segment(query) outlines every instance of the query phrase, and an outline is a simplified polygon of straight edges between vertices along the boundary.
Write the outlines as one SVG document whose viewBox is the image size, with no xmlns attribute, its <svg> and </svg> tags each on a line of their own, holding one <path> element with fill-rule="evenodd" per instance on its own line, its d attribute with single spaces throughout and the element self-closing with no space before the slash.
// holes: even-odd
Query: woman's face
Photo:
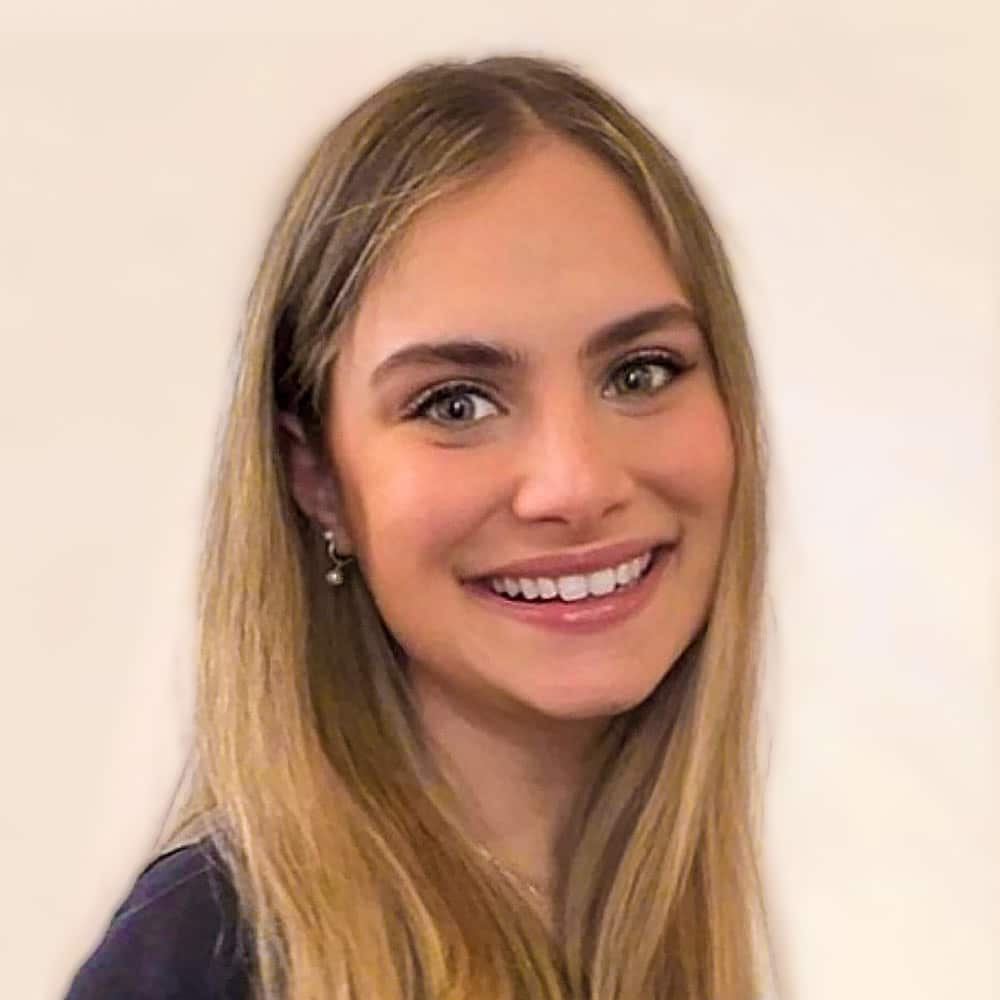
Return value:
<svg viewBox="0 0 1000 1000">
<path fill-rule="evenodd" d="M 326 445 L 339 480 L 342 547 L 355 552 L 381 615 L 406 654 L 415 690 L 483 711 L 573 720 L 606 718 L 638 704 L 652 691 L 707 618 L 727 520 L 734 462 L 727 417 L 713 377 L 708 349 L 664 252 L 636 204 L 615 176 L 586 152 L 555 138 L 533 144 L 498 175 L 426 208 L 408 232 L 391 267 L 368 288 L 334 367 Z"/>
</svg>

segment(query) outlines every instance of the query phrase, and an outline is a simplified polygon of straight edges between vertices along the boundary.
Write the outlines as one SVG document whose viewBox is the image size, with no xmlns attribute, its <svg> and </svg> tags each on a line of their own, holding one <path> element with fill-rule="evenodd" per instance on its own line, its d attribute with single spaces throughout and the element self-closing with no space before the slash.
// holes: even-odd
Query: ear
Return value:
<svg viewBox="0 0 1000 1000">
<path fill-rule="evenodd" d="M 278 419 L 279 446 L 293 498 L 306 516 L 320 525 L 322 529 L 334 530 L 337 552 L 345 555 L 353 553 L 353 546 L 346 530 L 338 494 L 329 462 L 308 440 L 300 420 L 291 414 L 281 413 Z"/>
</svg>

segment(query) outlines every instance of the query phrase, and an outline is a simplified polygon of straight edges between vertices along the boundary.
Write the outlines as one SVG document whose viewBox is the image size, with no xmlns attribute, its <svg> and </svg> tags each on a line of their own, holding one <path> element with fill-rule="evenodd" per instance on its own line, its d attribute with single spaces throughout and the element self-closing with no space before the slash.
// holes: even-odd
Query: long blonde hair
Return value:
<svg viewBox="0 0 1000 1000">
<path fill-rule="evenodd" d="M 672 153 L 618 101 L 570 67 L 535 57 L 420 66 L 378 90 L 321 139 L 295 184 L 263 255 L 238 343 L 234 387 L 217 454 L 200 576 L 196 740 L 188 782 L 159 848 L 206 835 L 227 864 L 252 941 L 257 997 L 293 1000 L 567 1000 L 748 999 L 759 995 L 764 914 L 757 858 L 758 800 L 755 747 L 765 556 L 765 452 L 753 358 L 726 256 L 705 209 Z M 277 415 L 294 412 L 318 438 L 339 332 L 401 233 L 423 206 L 505 164 L 527 136 L 542 131 L 567 138 L 599 157 L 633 193 L 660 239 L 706 332 L 737 455 L 730 520 L 709 619 L 650 698 L 610 724 L 562 848 L 555 923 L 551 931 L 460 833 L 455 804 L 429 764 L 408 695 L 401 655 L 357 571 L 336 591 L 323 584 L 323 542 L 292 501 L 278 444 Z"/>
</svg>

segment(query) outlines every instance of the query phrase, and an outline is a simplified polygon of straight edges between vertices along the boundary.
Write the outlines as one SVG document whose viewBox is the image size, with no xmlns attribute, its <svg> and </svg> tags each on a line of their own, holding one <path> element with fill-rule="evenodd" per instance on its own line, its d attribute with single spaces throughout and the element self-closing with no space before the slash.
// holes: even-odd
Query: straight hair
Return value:
<svg viewBox="0 0 1000 1000">
<path fill-rule="evenodd" d="M 709 215 L 677 159 L 651 130 L 599 85 L 568 65 L 541 58 L 510 56 L 416 67 L 370 95 L 317 143 L 283 207 L 253 285 L 236 351 L 233 387 L 215 461 L 198 588 L 196 739 L 188 774 L 159 847 L 208 837 L 236 890 L 253 963 L 255 995 L 263 1000 L 570 1000 L 747 1000 L 760 995 L 768 945 L 758 858 L 759 789 L 756 743 L 766 542 L 766 454 L 754 362 L 729 263 Z M 351 573 L 340 589 L 324 585 L 324 542 L 293 501 L 279 446 L 278 416 L 293 412 L 319 441 L 338 341 L 373 276 L 386 266 L 399 239 L 427 205 L 504 168 L 534 135 L 558 136 L 589 152 L 616 175 L 640 205 L 680 280 L 708 342 L 717 384 L 728 415 L 736 463 L 729 519 L 711 609 L 703 627 L 649 698 L 608 725 L 560 849 L 554 928 L 550 929 L 462 834 L 457 804 L 428 759 L 408 690 L 402 652 L 383 623 L 361 573 Z"/>
</svg>

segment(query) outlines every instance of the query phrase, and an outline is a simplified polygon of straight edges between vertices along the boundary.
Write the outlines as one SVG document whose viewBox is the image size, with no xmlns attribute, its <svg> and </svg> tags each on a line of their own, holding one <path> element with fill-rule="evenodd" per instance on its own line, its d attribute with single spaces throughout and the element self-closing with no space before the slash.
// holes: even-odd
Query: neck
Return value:
<svg viewBox="0 0 1000 1000">
<path fill-rule="evenodd" d="M 551 892 L 555 874 L 555 848 L 584 780 L 588 752 L 605 726 L 606 720 L 558 720 L 538 715 L 486 710 L 424 683 L 415 685 L 417 705 L 428 743 L 439 767 L 455 788 L 465 810 L 470 834 L 491 854 L 498 865 L 546 894 Z"/>
</svg>

